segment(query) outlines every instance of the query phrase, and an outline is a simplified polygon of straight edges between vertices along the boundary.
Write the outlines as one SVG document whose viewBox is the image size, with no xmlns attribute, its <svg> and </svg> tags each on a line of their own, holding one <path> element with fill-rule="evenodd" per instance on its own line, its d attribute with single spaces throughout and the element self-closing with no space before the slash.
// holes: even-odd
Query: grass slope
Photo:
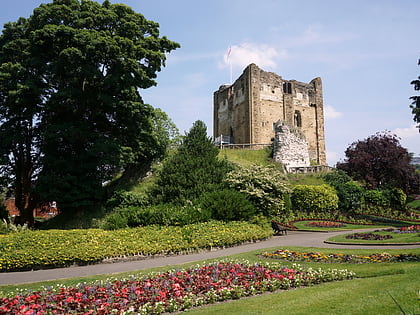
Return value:
<svg viewBox="0 0 420 315">
<path fill-rule="evenodd" d="M 272 161 L 270 154 L 270 149 L 266 148 L 264 149 L 253 150 L 247 149 L 224 149 L 220 150 L 219 154 L 219 158 L 225 158 L 229 161 L 244 167 L 252 165 L 259 165 L 264 166 L 273 165 L 277 166 L 281 169 L 281 164 Z"/>
</svg>

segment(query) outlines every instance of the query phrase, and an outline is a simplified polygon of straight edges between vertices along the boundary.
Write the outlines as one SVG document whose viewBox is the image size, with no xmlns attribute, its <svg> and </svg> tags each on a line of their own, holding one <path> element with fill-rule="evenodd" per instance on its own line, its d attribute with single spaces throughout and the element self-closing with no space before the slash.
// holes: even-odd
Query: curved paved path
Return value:
<svg viewBox="0 0 420 315">
<path fill-rule="evenodd" d="M 270 247 L 287 246 L 321 247 L 330 248 L 363 248 L 378 249 L 401 248 L 420 248 L 420 245 L 384 246 L 339 245 L 323 243 L 326 239 L 336 235 L 359 231 L 345 231 L 324 233 L 316 232 L 289 231 L 287 236 L 275 236 L 267 240 L 213 251 L 209 251 L 191 254 L 165 257 L 159 257 L 141 260 L 136 260 L 124 262 L 106 263 L 84 266 L 77 266 L 66 268 L 62 268 L 20 272 L 0 273 L 0 285 L 27 283 L 42 281 L 68 278 L 117 273 L 171 265 L 175 265 L 197 261 L 222 257 Z M 360 231 L 367 231 L 366 229 Z"/>
</svg>

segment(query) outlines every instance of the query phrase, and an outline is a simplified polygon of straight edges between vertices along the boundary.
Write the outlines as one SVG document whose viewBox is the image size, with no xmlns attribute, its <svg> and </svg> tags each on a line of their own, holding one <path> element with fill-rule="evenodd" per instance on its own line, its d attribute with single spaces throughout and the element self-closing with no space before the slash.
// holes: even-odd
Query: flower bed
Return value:
<svg viewBox="0 0 420 315">
<path fill-rule="evenodd" d="M 387 234 L 383 235 L 372 233 L 354 233 L 352 234 L 346 235 L 346 239 L 366 240 L 378 240 L 382 241 L 383 240 L 391 239 L 394 237 L 391 235 Z"/>
<path fill-rule="evenodd" d="M 350 216 L 346 216 L 342 214 L 338 211 L 332 211 L 323 213 L 315 212 L 305 212 L 295 211 L 288 214 L 288 215 L 276 218 L 275 220 L 292 227 L 295 222 L 304 221 L 317 221 L 324 220 L 329 221 L 340 222 L 345 224 L 364 225 L 373 225 L 373 223 L 369 222 L 365 219 L 362 219 Z"/>
<path fill-rule="evenodd" d="M 262 256 L 266 258 L 273 258 L 287 261 L 298 262 L 311 262 L 334 263 L 366 263 L 385 262 L 389 262 L 420 261 L 420 255 L 408 254 L 404 254 L 392 255 L 388 253 L 372 254 L 368 256 L 352 255 L 338 253 L 326 254 L 321 252 L 315 253 L 311 252 L 307 253 L 303 253 L 281 249 L 280 249 L 272 253 L 263 253 Z"/>
<path fill-rule="evenodd" d="M 420 233 L 420 225 L 410 225 L 412 226 L 408 226 L 399 228 L 389 228 L 380 230 L 376 230 L 373 232 L 382 232 L 380 231 L 388 232 L 392 232 L 398 234 L 416 233 Z"/>
<path fill-rule="evenodd" d="M 306 224 L 304 225 L 309 227 L 328 228 L 338 228 L 343 227 L 346 225 L 340 222 L 324 221 L 313 221 Z"/>
<path fill-rule="evenodd" d="M 80 284 L 74 287 L 62 288 L 55 292 L 50 289 L 22 294 L 7 298 L 0 298 L 0 314 L 123 314 L 160 314 L 164 312 L 170 312 L 181 311 L 193 307 L 225 300 L 234 299 L 280 289 L 285 289 L 331 281 L 349 279 L 354 278 L 354 273 L 344 270 L 322 270 L 304 269 L 296 265 L 291 268 L 282 267 L 278 264 L 268 264 L 264 265 L 233 262 L 226 261 L 184 270 L 172 271 L 148 277 L 117 280 L 92 284 Z"/>
<path fill-rule="evenodd" d="M 94 263 L 110 258 L 125 259 L 136 256 L 167 255 L 195 251 L 203 249 L 231 246 L 245 242 L 266 238 L 272 235 L 272 231 L 246 222 L 232 222 L 226 223 L 213 221 L 215 222 L 200 223 L 182 227 L 171 227 L 151 226 L 111 231 L 106 231 L 98 229 L 76 230 L 62 230 L 28 231 L 6 235 L 0 238 L 0 271 L 11 271 L 37 269 L 65 266 L 76 264 L 80 265 Z"/>
</svg>

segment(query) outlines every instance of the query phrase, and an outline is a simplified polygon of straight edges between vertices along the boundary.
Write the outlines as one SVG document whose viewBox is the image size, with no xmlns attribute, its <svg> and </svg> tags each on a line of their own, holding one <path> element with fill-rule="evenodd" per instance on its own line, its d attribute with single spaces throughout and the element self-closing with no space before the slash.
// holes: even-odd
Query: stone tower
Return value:
<svg viewBox="0 0 420 315">
<path fill-rule="evenodd" d="M 264 71 L 254 64 L 250 64 L 243 72 L 241 76 L 231 85 L 222 85 L 214 94 L 214 138 L 221 135 L 230 137 L 231 143 L 240 144 L 247 144 L 270 143 L 274 137 L 276 123 L 280 120 L 291 126 L 298 128 L 307 140 L 308 144 L 309 158 L 313 164 L 326 165 L 325 141 L 324 132 L 324 114 L 323 105 L 322 82 L 320 78 L 315 78 L 309 83 L 304 83 L 293 80 L 285 80 L 280 76 L 274 73 Z"/>
</svg>

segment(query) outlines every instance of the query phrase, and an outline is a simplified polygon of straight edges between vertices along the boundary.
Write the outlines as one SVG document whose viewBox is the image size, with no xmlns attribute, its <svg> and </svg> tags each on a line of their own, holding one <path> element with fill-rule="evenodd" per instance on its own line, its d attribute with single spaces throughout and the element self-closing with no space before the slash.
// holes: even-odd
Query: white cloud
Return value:
<svg viewBox="0 0 420 315">
<path fill-rule="evenodd" d="M 232 45 L 229 49 L 229 51 L 225 54 L 223 64 L 220 66 L 224 67 L 228 67 L 231 63 L 232 67 L 243 69 L 248 65 L 252 63 L 256 63 L 259 67 L 268 68 L 276 68 L 278 60 L 286 57 L 288 53 L 284 50 L 280 51 L 273 47 L 265 44 L 251 43 L 248 42 L 237 45 Z"/>
<path fill-rule="evenodd" d="M 327 105 L 325 106 L 324 107 L 324 115 L 325 119 L 336 119 L 342 117 L 343 114 L 342 113 L 335 110 L 332 106 L 328 105 Z"/>
<path fill-rule="evenodd" d="M 405 139 L 417 136 L 419 135 L 419 129 L 415 127 L 417 126 L 414 124 L 409 127 L 405 128 L 397 128 L 392 131 L 392 132 L 402 139 Z"/>
</svg>

